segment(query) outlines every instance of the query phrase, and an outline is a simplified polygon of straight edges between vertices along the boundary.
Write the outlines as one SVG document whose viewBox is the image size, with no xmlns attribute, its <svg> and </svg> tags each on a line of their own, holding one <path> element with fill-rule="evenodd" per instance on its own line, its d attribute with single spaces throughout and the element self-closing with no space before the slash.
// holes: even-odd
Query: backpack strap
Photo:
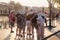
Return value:
<svg viewBox="0 0 60 40">
<path fill-rule="evenodd" d="M 30 17 L 30 21 L 37 15 L 36 13 L 31 19 Z"/>
</svg>

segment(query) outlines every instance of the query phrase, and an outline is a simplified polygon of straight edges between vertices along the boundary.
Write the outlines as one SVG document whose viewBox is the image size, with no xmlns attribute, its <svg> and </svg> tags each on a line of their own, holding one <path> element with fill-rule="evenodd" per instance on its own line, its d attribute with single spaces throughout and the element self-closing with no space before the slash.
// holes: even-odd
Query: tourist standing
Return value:
<svg viewBox="0 0 60 40">
<path fill-rule="evenodd" d="M 41 11 L 38 15 L 37 22 L 38 27 L 37 34 L 37 40 L 43 40 L 44 36 L 44 26 L 45 20 L 42 16 L 41 13 L 42 15 Z M 40 15 L 39 16 L 39 14 L 40 14 Z"/>
<path fill-rule="evenodd" d="M 9 21 L 11 28 L 11 33 L 15 32 L 13 30 L 13 29 L 15 21 L 15 17 L 14 10 L 11 10 L 10 14 L 9 15 Z"/>
<path fill-rule="evenodd" d="M 21 11 L 18 11 L 16 16 L 17 18 L 17 24 L 16 35 L 17 37 L 17 32 L 19 32 L 19 38 L 20 37 L 22 37 L 22 33 L 21 35 L 23 29 L 23 37 L 25 33 L 25 29 L 26 19 L 24 15 L 19 12 Z M 18 30 L 19 28 L 19 31 Z"/>
</svg>

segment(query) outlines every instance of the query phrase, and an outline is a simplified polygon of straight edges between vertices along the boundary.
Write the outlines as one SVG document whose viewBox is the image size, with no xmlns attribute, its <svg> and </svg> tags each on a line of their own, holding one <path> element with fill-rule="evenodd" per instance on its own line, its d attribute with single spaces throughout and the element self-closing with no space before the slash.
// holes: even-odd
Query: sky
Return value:
<svg viewBox="0 0 60 40">
<path fill-rule="evenodd" d="M 42 7 L 48 7 L 48 3 L 47 0 L 14 0 L 15 2 L 19 2 L 20 4 L 24 6 L 28 6 L 33 7 L 31 6 Z M 0 0 L 0 2 L 5 2 L 9 3 L 10 0 Z"/>
</svg>

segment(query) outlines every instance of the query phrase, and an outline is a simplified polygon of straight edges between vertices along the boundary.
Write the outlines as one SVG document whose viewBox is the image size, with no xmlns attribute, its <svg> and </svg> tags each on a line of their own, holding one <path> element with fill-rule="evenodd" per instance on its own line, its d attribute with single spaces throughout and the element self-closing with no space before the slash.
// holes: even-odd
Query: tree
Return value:
<svg viewBox="0 0 60 40">
<path fill-rule="evenodd" d="M 15 11 L 16 10 L 18 10 L 22 9 L 22 5 L 21 7 L 20 3 L 16 3 L 14 6 Z"/>
<path fill-rule="evenodd" d="M 14 7 L 15 3 L 14 1 L 10 1 L 9 5 L 9 9 L 12 10 L 13 9 L 14 11 Z"/>
<path fill-rule="evenodd" d="M 60 0 L 53 0 L 53 2 L 60 4 Z"/>
<path fill-rule="evenodd" d="M 57 5 L 58 3 L 57 8 L 58 9 L 60 10 L 60 0 L 53 0 L 53 3 L 54 1 Z"/>
</svg>

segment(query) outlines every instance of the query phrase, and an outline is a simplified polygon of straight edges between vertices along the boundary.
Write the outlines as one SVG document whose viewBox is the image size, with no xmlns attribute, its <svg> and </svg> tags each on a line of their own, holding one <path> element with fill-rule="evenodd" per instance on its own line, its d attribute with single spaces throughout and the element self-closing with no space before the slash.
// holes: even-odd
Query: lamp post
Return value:
<svg viewBox="0 0 60 40">
<path fill-rule="evenodd" d="M 50 0 L 49 7 L 49 12 L 50 10 L 49 15 L 49 27 L 50 31 L 52 27 L 51 24 L 51 13 L 52 13 L 51 9 L 52 7 L 51 0 Z"/>
<path fill-rule="evenodd" d="M 51 21 L 52 17 L 51 18 L 52 14 L 52 5 L 51 1 L 53 0 L 48 0 L 49 4 L 49 27 L 48 25 L 49 30 L 51 30 L 53 26 L 52 27 L 51 23 L 52 19 Z"/>
</svg>

